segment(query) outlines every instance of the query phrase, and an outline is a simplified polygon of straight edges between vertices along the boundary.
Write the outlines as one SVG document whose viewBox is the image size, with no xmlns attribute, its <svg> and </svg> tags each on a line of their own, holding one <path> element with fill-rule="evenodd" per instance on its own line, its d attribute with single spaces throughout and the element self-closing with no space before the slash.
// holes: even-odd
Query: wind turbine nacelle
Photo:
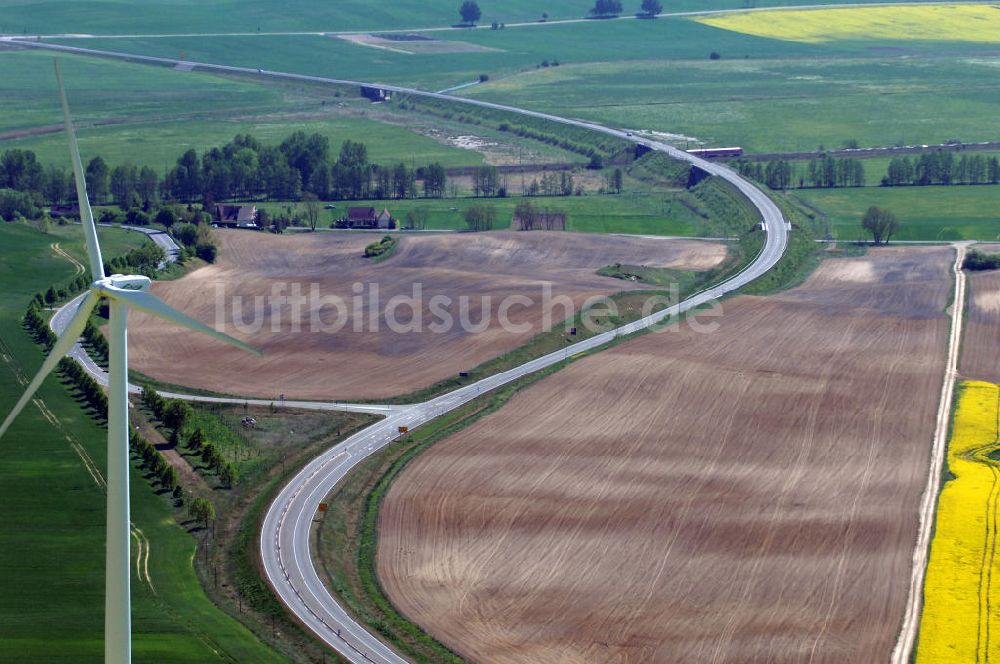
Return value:
<svg viewBox="0 0 1000 664">
<path fill-rule="evenodd" d="M 152 281 L 147 277 L 139 275 L 127 275 L 115 274 L 106 278 L 109 285 L 115 288 L 123 290 L 146 292 L 149 290 Z"/>
</svg>

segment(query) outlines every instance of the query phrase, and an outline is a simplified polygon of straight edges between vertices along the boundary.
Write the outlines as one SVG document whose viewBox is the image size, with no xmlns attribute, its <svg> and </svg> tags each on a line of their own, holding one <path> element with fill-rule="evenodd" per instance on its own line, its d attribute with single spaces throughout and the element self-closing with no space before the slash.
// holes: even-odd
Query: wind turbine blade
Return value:
<svg viewBox="0 0 1000 664">
<path fill-rule="evenodd" d="M 0 438 L 4 434 L 14 420 L 33 396 L 49 373 L 56 367 L 58 363 L 73 347 L 84 329 L 91 311 L 99 300 L 98 296 L 90 292 L 81 303 L 64 332 L 58 339 L 49 355 L 36 375 L 30 383 L 19 400 L 0 427 Z"/>
<path fill-rule="evenodd" d="M 70 114 L 69 107 L 58 60 L 55 60 L 55 67 L 64 119 L 65 129 L 68 136 L 70 152 L 82 225 L 86 240 L 87 251 L 90 261 L 92 279 L 96 281 L 105 277 L 102 257 L 93 216 L 87 193 L 85 177 L 76 137 Z"/>
<path fill-rule="evenodd" d="M 228 344 L 247 351 L 259 356 L 263 355 L 261 351 L 237 339 L 214 329 L 174 309 L 149 293 L 110 287 L 101 290 L 106 295 L 122 302 L 135 309 L 146 312 L 187 328 L 212 336 Z"/>
</svg>

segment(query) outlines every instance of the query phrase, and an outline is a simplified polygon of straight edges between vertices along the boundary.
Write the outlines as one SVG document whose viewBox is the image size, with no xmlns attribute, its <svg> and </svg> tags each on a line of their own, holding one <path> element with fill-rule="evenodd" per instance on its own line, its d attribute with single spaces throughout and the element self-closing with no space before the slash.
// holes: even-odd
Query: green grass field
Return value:
<svg viewBox="0 0 1000 664">
<path fill-rule="evenodd" d="M 129 161 L 163 170 L 165 164 L 171 165 L 189 147 L 201 151 L 229 142 L 236 134 L 249 132 L 266 143 L 278 143 L 296 130 L 321 133 L 329 138 L 334 153 L 345 139 L 362 140 L 367 144 L 370 160 L 379 163 L 413 160 L 421 164 L 437 160 L 447 167 L 479 165 L 483 160 L 480 153 L 447 145 L 400 125 L 388 124 L 359 116 L 367 110 L 359 103 L 350 117 L 336 107 L 342 100 L 330 94 L 301 93 L 301 86 L 271 86 L 212 75 L 92 58 L 60 55 L 60 59 L 78 132 L 82 156 L 86 159 L 99 154 L 112 165 Z M 0 134 L 60 124 L 62 120 L 50 53 L 0 51 L 0 69 L 11 74 L 0 78 Z M 17 148 L 34 150 L 42 162 L 68 165 L 66 137 L 60 132 L 0 140 L 0 151 Z"/>
<path fill-rule="evenodd" d="M 379 5 L 363 0 L 345 0 L 336 3 L 320 4 L 302 1 L 253 0 L 246 2 L 231 0 L 209 3 L 186 0 L 171 2 L 140 3 L 135 0 L 59 0 L 43 3 L 29 3 L 22 0 L 4 0 L 0 5 L 4 20 L 0 30 L 11 33 L 91 33 L 112 34 L 190 32 L 289 31 L 369 30 L 450 25 L 459 21 L 458 4 L 452 0 L 402 0 L 391 5 Z M 480 23 L 487 25 L 494 20 L 510 23 L 537 20 L 544 11 L 553 19 L 582 17 L 593 4 L 576 0 L 552 0 L 541 5 L 530 0 L 480 0 L 483 16 Z M 666 6 L 666 11 L 682 11 L 716 9 L 735 9 L 743 6 L 742 0 L 674 0 Z M 756 0 L 756 6 L 812 4 L 812 0 Z M 639 2 L 625 3 L 626 13 L 638 11 Z M 860 4 L 875 0 L 858 0 Z"/>
<path fill-rule="evenodd" d="M 1000 237 L 1000 186 L 950 186 L 843 189 L 827 190 L 797 190 L 791 193 L 827 214 L 833 236 L 843 240 L 871 239 L 860 230 L 860 221 L 867 207 L 874 205 L 892 210 L 901 220 L 901 230 L 892 238 L 896 240 L 945 241 L 966 239 L 997 241 Z"/>
<path fill-rule="evenodd" d="M 781 58 L 778 47 L 764 58 L 685 62 L 648 60 L 612 63 L 582 63 L 531 71 L 461 91 L 466 96 L 491 100 L 516 99 L 525 107 L 596 120 L 610 125 L 682 134 L 713 146 L 740 145 L 750 152 L 817 150 L 818 146 L 841 147 L 846 140 L 857 140 L 861 146 L 932 144 L 958 138 L 964 141 L 994 140 L 997 136 L 991 118 L 1000 99 L 1000 87 L 994 74 L 1000 61 L 995 57 L 941 58 L 862 58 L 850 54 Z"/>
<path fill-rule="evenodd" d="M 1000 100 L 1000 84 L 996 84 L 996 45 L 948 42 L 840 42 L 808 44 L 756 37 L 704 25 L 685 18 L 662 18 L 655 21 L 597 21 L 526 28 L 439 33 L 434 36 L 486 47 L 490 51 L 417 55 L 379 50 L 323 36 L 255 37 L 261 48 L 243 49 L 239 37 L 85 40 L 88 46 L 173 57 L 181 55 L 204 61 L 336 77 L 383 81 L 437 90 L 474 79 L 483 72 L 491 77 L 487 83 L 462 90 L 457 94 L 604 122 L 610 125 L 675 133 L 693 137 L 709 145 L 738 144 L 751 151 L 810 150 L 855 139 L 862 145 L 939 143 L 954 138 L 970 141 L 993 139 L 992 111 Z M 536 68 L 544 60 L 561 62 L 559 67 Z M 721 54 L 721 60 L 708 60 L 712 50 Z"/>
<path fill-rule="evenodd" d="M 0 533 L 0 567 L 4 579 L 0 602 L 0 662 L 97 662 L 103 659 L 104 493 L 87 470 L 83 457 L 91 459 L 99 470 L 106 466 L 106 432 L 87 417 L 56 378 L 48 379 L 38 397 L 58 425 L 53 425 L 34 404 L 25 409 L 0 444 L 0 504 L 4 504 L 4 521 Z M 235 621 L 214 607 L 202 591 L 191 564 L 195 541 L 171 519 L 169 507 L 137 472 L 132 472 L 132 519 L 150 542 L 149 571 L 152 587 L 132 576 L 134 654 L 138 662 L 282 662 Z M 19 324 L 20 316 L 33 292 L 70 279 L 75 271 L 67 260 L 54 254 L 49 245 L 56 240 L 81 260 L 84 255 L 79 227 L 64 227 L 47 235 L 21 224 L 4 223 L 0 225 L 0 281 L 4 295 L 0 300 L 0 412 L 6 413 L 23 390 L 16 377 L 32 377 L 44 357 Z M 108 255 L 144 241 L 142 235 L 108 230 L 101 235 Z"/>
<path fill-rule="evenodd" d="M 319 227 L 328 227 L 332 221 L 345 215 L 347 207 L 360 206 L 387 207 L 395 218 L 404 221 L 406 210 L 424 208 L 430 213 L 426 229 L 445 230 L 462 230 L 467 228 L 464 219 L 464 211 L 471 206 L 481 205 L 497 208 L 496 230 L 508 228 L 516 205 L 523 200 L 529 200 L 533 205 L 563 211 L 568 215 L 567 230 L 582 232 L 621 233 L 688 236 L 698 235 L 700 219 L 669 194 L 634 193 L 630 194 L 599 196 L 541 197 L 525 199 L 518 197 L 502 198 L 421 199 L 405 200 L 351 201 L 336 202 L 336 210 L 323 210 Z M 279 203 L 263 203 L 257 205 L 273 212 L 278 212 L 293 204 Z"/>
</svg>

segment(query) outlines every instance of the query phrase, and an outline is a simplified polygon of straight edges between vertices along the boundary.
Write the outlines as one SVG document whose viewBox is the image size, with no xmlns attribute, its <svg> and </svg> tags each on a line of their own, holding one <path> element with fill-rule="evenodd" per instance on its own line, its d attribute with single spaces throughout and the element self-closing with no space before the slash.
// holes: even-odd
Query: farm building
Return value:
<svg viewBox="0 0 1000 664">
<path fill-rule="evenodd" d="M 215 205 L 214 220 L 216 224 L 232 227 L 241 228 L 257 228 L 257 210 L 255 206 L 251 205 L 234 205 L 219 204 Z"/>
<path fill-rule="evenodd" d="M 708 159 L 717 158 L 731 158 L 740 157 L 743 153 L 743 148 L 738 147 L 706 148 L 686 150 L 690 154 Z"/>
<path fill-rule="evenodd" d="M 395 222 L 389 211 L 385 208 L 380 212 L 373 207 L 349 207 L 345 218 L 338 220 L 337 226 L 341 228 L 358 229 L 390 229 L 395 227 Z"/>
<path fill-rule="evenodd" d="M 72 217 L 79 218 L 80 214 L 79 204 L 74 203 L 72 204 L 55 204 L 51 206 L 49 213 L 52 218 L 64 217 Z"/>
<path fill-rule="evenodd" d="M 361 86 L 360 91 L 362 96 L 374 102 L 389 101 L 391 100 L 391 91 L 382 88 L 369 86 Z"/>
</svg>

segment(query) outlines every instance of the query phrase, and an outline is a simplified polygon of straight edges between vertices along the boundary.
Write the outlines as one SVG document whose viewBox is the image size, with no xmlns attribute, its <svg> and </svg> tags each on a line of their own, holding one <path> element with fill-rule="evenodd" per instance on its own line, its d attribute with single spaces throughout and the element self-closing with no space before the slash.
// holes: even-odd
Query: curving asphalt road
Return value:
<svg viewBox="0 0 1000 664">
<path fill-rule="evenodd" d="M 728 280 L 655 314 L 580 342 L 423 403 L 401 406 L 381 406 L 309 402 L 284 402 L 285 406 L 329 410 L 353 410 L 385 414 L 385 418 L 321 454 L 292 478 L 273 501 L 265 517 L 260 540 L 260 555 L 268 580 L 285 605 L 310 631 L 353 663 L 403 664 L 407 661 L 349 616 L 318 576 L 310 550 L 310 532 L 320 502 L 353 467 L 397 437 L 399 426 L 415 427 L 460 406 L 486 392 L 557 363 L 574 354 L 594 349 L 620 336 L 643 330 L 737 290 L 770 270 L 782 256 L 787 245 L 788 225 L 778 207 L 757 187 L 726 166 L 698 158 L 667 144 L 596 124 L 503 105 L 394 86 L 219 65 L 186 62 L 201 69 L 335 85 L 373 85 L 401 93 L 440 99 L 510 112 L 592 130 L 627 140 L 691 163 L 732 183 L 760 212 L 766 237 L 764 247 L 751 264 Z M 29 47 L 169 65 L 179 64 L 178 60 L 34 42 L 17 42 Z M 199 401 L 265 404 L 272 402 L 166 393 L 168 397 Z M 75 307 L 70 303 L 53 317 L 53 327 L 59 333 Z M 98 377 L 103 373 L 77 345 L 73 356 Z"/>
</svg>

